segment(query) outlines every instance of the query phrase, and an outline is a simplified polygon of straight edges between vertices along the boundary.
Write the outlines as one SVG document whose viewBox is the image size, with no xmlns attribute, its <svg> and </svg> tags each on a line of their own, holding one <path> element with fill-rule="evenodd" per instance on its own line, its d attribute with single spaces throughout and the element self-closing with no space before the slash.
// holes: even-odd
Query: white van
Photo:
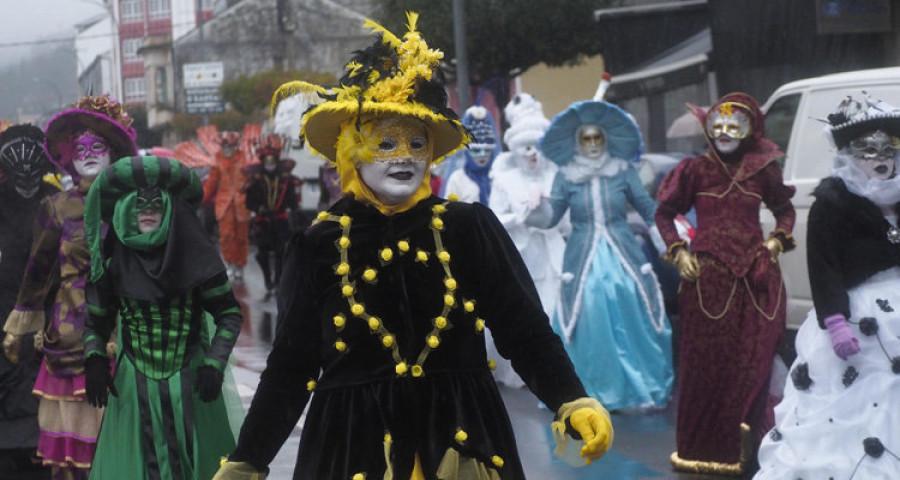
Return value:
<svg viewBox="0 0 900 480">
<path fill-rule="evenodd" d="M 826 137 L 824 119 L 834 111 L 840 100 L 848 95 L 858 98 L 863 90 L 873 97 L 900 106 L 900 67 L 895 67 L 840 73 L 796 81 L 783 85 L 775 91 L 762 107 L 765 113 L 766 137 L 778 144 L 785 153 L 783 168 L 785 183 L 796 187 L 797 191 L 793 201 L 797 216 L 793 232 L 797 245 L 797 249 L 779 258 L 788 295 L 787 306 L 787 328 L 798 329 L 812 306 L 812 301 L 806 261 L 806 237 L 808 213 L 813 199 L 811 194 L 822 178 L 829 175 L 835 151 Z M 763 209 L 764 232 L 774 229 L 774 220 L 768 210 Z"/>
</svg>

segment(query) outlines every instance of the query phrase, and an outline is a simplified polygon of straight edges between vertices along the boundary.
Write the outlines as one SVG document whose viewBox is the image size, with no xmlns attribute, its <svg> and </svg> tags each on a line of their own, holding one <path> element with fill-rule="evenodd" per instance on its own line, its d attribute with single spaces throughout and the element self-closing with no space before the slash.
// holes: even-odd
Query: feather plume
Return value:
<svg viewBox="0 0 900 480">
<path fill-rule="evenodd" d="M 402 42 L 400 39 L 381 25 L 369 19 L 366 19 L 362 27 L 370 29 L 374 32 L 382 34 L 382 42 L 388 45 L 395 50 L 401 46 Z"/>
<path fill-rule="evenodd" d="M 417 29 L 417 24 L 419 16 L 418 12 L 407 12 L 408 28 L 408 32 L 415 32 Z"/>
<path fill-rule="evenodd" d="M 293 81 L 281 85 L 274 93 L 270 105 L 270 116 L 274 117 L 277 106 L 280 101 L 296 94 L 296 93 L 313 92 L 323 96 L 328 94 L 328 90 L 321 86 L 302 81 Z"/>
</svg>

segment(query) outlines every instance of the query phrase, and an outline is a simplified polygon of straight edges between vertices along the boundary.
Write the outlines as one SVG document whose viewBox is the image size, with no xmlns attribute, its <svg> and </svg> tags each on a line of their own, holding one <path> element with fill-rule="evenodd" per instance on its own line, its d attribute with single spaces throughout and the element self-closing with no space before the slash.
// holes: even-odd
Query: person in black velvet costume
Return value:
<svg viewBox="0 0 900 480">
<path fill-rule="evenodd" d="M 50 171 L 51 165 L 43 149 L 43 131 L 36 126 L 24 124 L 10 126 L 0 134 L 0 318 L 3 323 L 14 307 L 32 242 L 34 222 L 43 198 L 57 192 L 56 188 L 42 180 L 43 175 Z M 37 469 L 32 462 L 38 441 L 39 428 L 37 419 L 38 399 L 31 394 L 40 366 L 40 358 L 35 352 L 32 341 L 24 341 L 14 363 L 0 354 L 0 433 L 0 471 L 11 472 Z"/>
<path fill-rule="evenodd" d="M 511 424 L 487 363 L 483 331 L 490 326 L 498 351 L 507 358 L 531 390 L 558 416 L 554 424 L 559 454 L 589 463 L 606 453 L 613 436 L 609 415 L 597 399 L 588 398 L 559 339 L 551 329 L 525 265 L 502 225 L 486 206 L 444 200 L 430 194 L 429 165 L 463 146 L 469 137 L 447 105 L 437 63 L 443 54 L 427 47 L 415 28 L 417 16 L 409 13 L 409 31 L 401 40 L 375 24 L 366 23 L 382 35 L 375 45 L 355 55 L 333 96 L 319 87 L 298 82 L 279 88 L 275 100 L 298 89 L 318 90 L 327 100 L 306 112 L 301 132 L 310 146 L 337 164 L 345 197 L 319 216 L 317 223 L 291 241 L 278 296 L 278 327 L 275 343 L 233 453 L 214 479 L 218 480 L 259 479 L 310 402 L 293 477 L 297 479 L 407 479 L 514 480 L 524 479 Z"/>
</svg>

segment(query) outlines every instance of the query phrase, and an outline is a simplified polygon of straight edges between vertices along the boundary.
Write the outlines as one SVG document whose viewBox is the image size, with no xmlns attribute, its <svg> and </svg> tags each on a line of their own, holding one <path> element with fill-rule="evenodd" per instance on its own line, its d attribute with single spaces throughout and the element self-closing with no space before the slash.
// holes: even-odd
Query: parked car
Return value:
<svg viewBox="0 0 900 480">
<path fill-rule="evenodd" d="M 895 67 L 840 73 L 795 81 L 779 87 L 762 106 L 764 112 L 767 138 L 777 143 L 786 155 L 782 162 L 785 183 L 798 189 L 793 201 L 797 216 L 793 233 L 798 249 L 782 256 L 780 262 L 787 291 L 787 324 L 790 329 L 798 329 L 813 306 L 812 301 L 806 259 L 806 236 L 808 213 L 813 200 L 811 194 L 822 178 L 830 175 L 832 160 L 836 152 L 825 137 L 823 121 L 846 95 L 860 96 L 864 90 L 873 97 L 896 105 L 900 104 L 900 67 Z M 764 232 L 774 229 L 774 218 L 765 208 L 762 213 Z"/>
</svg>

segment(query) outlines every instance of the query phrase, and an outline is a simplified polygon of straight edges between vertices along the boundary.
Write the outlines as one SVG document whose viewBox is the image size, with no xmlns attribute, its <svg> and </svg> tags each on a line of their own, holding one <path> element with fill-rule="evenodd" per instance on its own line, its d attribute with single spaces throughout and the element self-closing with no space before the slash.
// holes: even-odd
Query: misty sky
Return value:
<svg viewBox="0 0 900 480">
<path fill-rule="evenodd" d="M 75 35 L 74 25 L 105 11 L 101 0 L 0 0 L 0 65 L 14 61 L 28 54 L 33 45 L 10 45 L 12 44 L 27 43 L 44 40 L 71 37 Z"/>
</svg>

